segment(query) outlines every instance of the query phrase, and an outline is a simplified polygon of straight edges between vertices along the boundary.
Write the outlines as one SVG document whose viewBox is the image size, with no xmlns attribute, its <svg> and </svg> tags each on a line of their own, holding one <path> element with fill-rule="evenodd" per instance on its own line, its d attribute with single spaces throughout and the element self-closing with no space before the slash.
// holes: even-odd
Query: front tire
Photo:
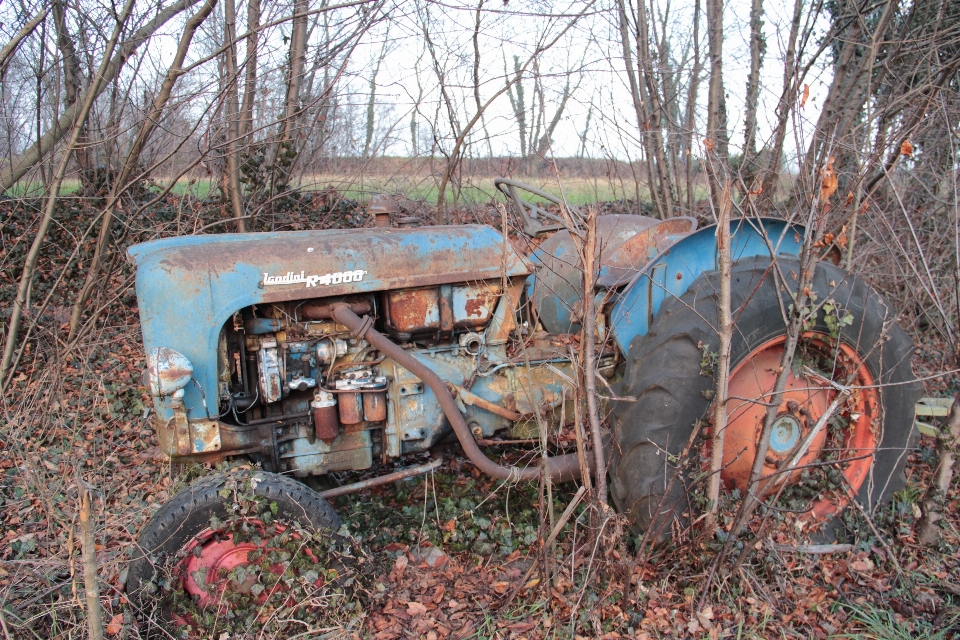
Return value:
<svg viewBox="0 0 960 640">
<path fill-rule="evenodd" d="M 129 567 L 126 588 L 131 600 L 139 603 L 146 594 L 156 592 L 160 571 L 175 562 L 198 561 L 229 568 L 245 563 L 248 549 L 240 544 L 232 543 L 231 537 L 216 528 L 217 521 L 224 522 L 243 516 L 231 512 L 233 506 L 223 494 L 242 493 L 244 503 L 262 499 L 270 516 L 277 522 L 296 523 L 309 529 L 336 532 L 342 524 L 338 515 L 327 502 L 308 487 L 290 478 L 262 471 L 245 471 L 204 477 L 195 481 L 161 507 L 141 532 Z M 205 604 L 206 591 L 199 591 L 188 574 L 183 579 L 185 591 Z M 259 526 L 253 513 L 250 521 Z"/>
<path fill-rule="evenodd" d="M 863 504 L 874 506 L 905 485 L 903 470 L 919 386 L 909 368 L 913 342 L 895 323 L 891 307 L 863 281 L 829 264 L 818 264 L 810 290 L 819 303 L 833 301 L 835 312 L 829 324 L 822 308 L 802 339 L 778 413 L 775 442 L 768 455 L 764 476 L 783 467 L 830 403 L 835 393 L 823 377 L 859 387 L 832 417 L 829 428 L 822 430 L 798 465 L 814 469 L 837 469 L 822 486 L 815 486 L 804 476 L 811 520 L 820 525 L 830 520 L 844 507 L 850 488 Z M 686 521 L 689 512 L 683 480 L 672 481 L 676 461 L 690 438 L 696 421 L 708 419 L 715 373 L 711 355 L 719 349 L 716 331 L 719 272 L 703 273 L 682 297 L 665 300 L 647 335 L 636 337 L 630 346 L 621 392 L 637 401 L 616 403 L 613 412 L 615 429 L 610 462 L 611 497 L 638 534 L 652 527 L 662 542 L 670 532 L 670 520 Z M 722 478 L 727 489 L 745 489 L 766 407 L 758 401 L 770 398 L 785 340 L 783 312 L 791 304 L 786 291 L 779 291 L 770 260 L 753 258 L 733 264 L 731 280 L 731 310 L 735 325 L 731 348 L 730 394 L 741 399 L 729 402 Z M 801 269 L 798 260 L 779 258 L 779 269 L 793 286 Z M 794 485 L 801 479 L 796 471 L 789 478 Z M 811 367 L 824 373 L 810 376 Z"/>
</svg>

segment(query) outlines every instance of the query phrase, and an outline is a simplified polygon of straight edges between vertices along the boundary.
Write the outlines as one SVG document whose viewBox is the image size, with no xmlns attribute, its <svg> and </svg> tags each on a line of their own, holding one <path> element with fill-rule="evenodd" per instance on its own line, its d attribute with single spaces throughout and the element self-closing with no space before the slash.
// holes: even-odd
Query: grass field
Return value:
<svg viewBox="0 0 960 640">
<path fill-rule="evenodd" d="M 375 193 L 388 193 L 431 204 L 436 203 L 439 192 L 438 181 L 429 176 L 354 176 L 330 174 L 317 174 L 302 177 L 297 186 L 303 191 L 312 192 L 333 189 L 352 200 L 366 201 Z M 551 179 L 524 178 L 520 179 L 548 193 L 564 196 L 569 203 L 577 205 L 636 198 L 636 190 L 632 182 L 622 182 L 605 179 L 569 178 L 561 180 Z M 448 184 L 446 194 L 447 203 L 474 204 L 486 203 L 501 196 L 494 186 L 494 176 L 471 176 L 460 183 L 459 187 Z M 205 199 L 218 189 L 215 181 L 209 178 L 197 179 L 180 178 L 170 191 L 173 195 Z M 40 182 L 18 183 L 3 194 L 8 197 L 38 197 L 44 193 Z M 60 196 L 68 196 L 77 192 L 80 185 L 77 179 L 63 181 L 60 190 Z M 153 190 L 158 192 L 169 183 L 163 179 L 156 179 Z M 641 199 L 648 200 L 648 191 L 642 187 Z M 532 195 L 529 200 L 537 201 Z"/>
</svg>

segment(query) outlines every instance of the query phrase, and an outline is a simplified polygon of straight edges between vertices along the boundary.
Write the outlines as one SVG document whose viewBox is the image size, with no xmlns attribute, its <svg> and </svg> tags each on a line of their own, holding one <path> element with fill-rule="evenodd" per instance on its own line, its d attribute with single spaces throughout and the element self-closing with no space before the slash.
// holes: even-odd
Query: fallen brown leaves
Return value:
<svg viewBox="0 0 960 640">
<path fill-rule="evenodd" d="M 523 510 L 542 520 L 535 497 L 513 487 L 508 509 L 485 515 L 476 538 L 463 539 L 463 527 L 480 521 L 480 506 L 457 503 L 455 513 L 436 514 L 435 534 L 418 536 L 425 496 L 443 502 L 458 488 L 467 488 L 480 502 L 498 491 L 498 484 L 480 475 L 472 465 L 455 455 L 435 475 L 448 481 L 401 491 L 392 485 L 349 499 L 362 512 L 372 496 L 383 500 L 389 510 L 413 509 L 412 524 L 382 532 L 389 541 L 370 550 L 384 559 L 380 574 L 373 577 L 358 638 L 539 638 L 778 637 L 783 633 L 812 638 L 865 634 L 873 611 L 883 611 L 890 623 L 917 635 L 933 629 L 950 629 L 960 597 L 955 581 L 960 572 L 960 502 L 956 482 L 947 497 L 947 528 L 940 549 L 918 549 L 910 528 L 915 515 L 907 499 L 886 510 L 879 525 L 896 559 L 863 528 L 852 532 L 855 548 L 850 552 L 816 555 L 787 551 L 805 532 L 777 530 L 765 540 L 738 576 L 727 576 L 704 608 L 697 611 L 698 585 L 714 549 L 705 543 L 662 549 L 626 576 L 633 558 L 627 539 L 621 537 L 592 547 L 579 519 L 577 534 L 564 533 L 550 555 L 540 547 L 544 532 L 523 530 L 516 524 Z M 129 271 L 119 270 L 103 287 L 128 293 L 113 303 L 80 352 L 64 357 L 55 337 L 64 302 L 40 317 L 46 328 L 31 344 L 0 415 L 0 591 L 7 624 L 26 634 L 33 630 L 42 637 L 76 637 L 82 619 L 79 544 L 74 535 L 77 474 L 99 489 L 97 548 L 107 633 L 115 637 L 138 637 L 121 587 L 128 552 L 146 518 L 178 488 L 157 456 L 151 419 L 143 413 L 150 403 L 138 386 L 143 357 Z M 946 348 L 934 334 L 918 344 L 917 373 L 933 373 Z M 911 456 L 906 470 L 912 487 L 923 486 L 930 474 L 931 456 L 922 448 Z M 71 247 L 69 233 L 57 231 L 54 250 L 43 257 L 38 289 L 61 262 L 58 245 Z M 7 261 L 0 273 L 0 293 L 8 297 L 17 275 Z M 958 383 L 954 378 L 933 379 L 927 394 L 942 393 Z M 0 261 L 16 255 L 21 242 L 9 233 Z M 422 562 L 432 545 L 445 553 L 446 562 Z M 16 229 L 25 234 L 30 215 L 19 211 L 5 220 L 17 219 Z M 494 540 L 493 531 L 510 532 L 509 544 Z M 543 574 L 542 556 L 548 555 L 550 576 Z M 513 602 L 504 604 L 517 585 L 522 587 Z M 531 580 L 519 584 L 532 565 Z M 894 558 L 905 574 L 897 576 Z"/>
</svg>

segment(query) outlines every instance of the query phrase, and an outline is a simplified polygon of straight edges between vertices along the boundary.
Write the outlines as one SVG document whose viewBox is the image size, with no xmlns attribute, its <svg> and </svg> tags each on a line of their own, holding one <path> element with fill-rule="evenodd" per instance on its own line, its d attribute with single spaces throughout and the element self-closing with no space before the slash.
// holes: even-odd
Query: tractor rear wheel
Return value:
<svg viewBox="0 0 960 640">
<path fill-rule="evenodd" d="M 895 323 L 892 308 L 862 280 L 828 264 L 818 264 L 810 289 L 820 310 L 801 336 L 775 422 L 763 472 L 764 477 L 792 467 L 785 493 L 797 503 L 811 528 L 830 522 L 854 493 L 862 504 L 874 506 L 905 485 L 903 469 L 920 387 L 911 372 L 912 341 Z M 671 483 L 677 460 L 691 436 L 696 422 L 709 420 L 714 385 L 719 289 L 719 272 L 703 273 L 682 297 L 665 300 L 647 335 L 636 337 L 630 346 L 621 392 L 637 401 L 615 403 L 610 470 L 612 499 L 638 534 L 652 528 L 660 542 L 670 536 L 672 521 L 686 522 L 691 513 L 682 476 Z M 783 314 L 791 305 L 787 292 L 778 289 L 770 260 L 753 258 L 733 264 L 731 282 L 731 309 L 734 322 L 722 478 L 725 488 L 745 491 L 787 336 Z M 814 429 L 838 392 L 831 382 L 856 388 L 818 430 Z M 789 281 L 801 271 L 799 261 L 780 258 L 779 269 Z M 768 498 L 778 487 L 769 484 Z M 811 440 L 803 454 L 804 440 Z"/>
</svg>

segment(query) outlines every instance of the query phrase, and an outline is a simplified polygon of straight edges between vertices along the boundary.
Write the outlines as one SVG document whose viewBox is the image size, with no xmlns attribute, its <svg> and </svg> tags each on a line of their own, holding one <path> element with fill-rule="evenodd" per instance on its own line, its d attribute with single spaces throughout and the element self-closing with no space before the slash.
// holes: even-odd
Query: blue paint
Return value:
<svg viewBox="0 0 960 640">
<path fill-rule="evenodd" d="M 282 323 L 279 319 L 263 318 L 252 318 L 244 321 L 244 332 L 254 335 L 261 335 L 279 331 Z"/>
<path fill-rule="evenodd" d="M 610 321 L 613 335 L 622 353 L 627 354 L 632 340 L 647 333 L 650 323 L 656 315 L 667 296 L 680 297 L 702 273 L 717 270 L 716 225 L 699 230 L 681 240 L 655 258 L 626 286 L 611 310 Z M 759 222 L 755 220 L 740 219 L 731 222 L 731 256 L 733 260 L 771 255 L 771 247 L 775 255 L 795 256 L 799 254 L 804 235 L 804 228 L 778 220 L 764 219 Z M 769 249 L 764 234 L 769 241 Z"/>
<path fill-rule="evenodd" d="M 189 419 L 217 416 L 217 346 L 221 328 L 236 311 L 254 304 L 344 295 L 469 281 L 500 280 L 504 266 L 507 277 L 528 276 L 530 267 L 493 228 L 478 225 L 402 229 L 364 229 L 188 236 L 164 239 L 133 246 L 127 251 L 137 264 L 136 285 L 145 350 L 164 345 L 183 354 L 193 363 L 195 384 L 187 385 L 185 400 Z M 264 276 L 275 277 L 291 273 L 307 277 L 332 275 L 329 285 L 308 286 L 305 282 L 263 286 Z M 158 402 L 156 408 L 163 420 L 173 416 L 168 400 Z M 360 281 L 343 282 L 346 273 L 352 274 L 363 271 Z"/>
<path fill-rule="evenodd" d="M 785 454 L 791 451 L 799 441 L 801 431 L 799 421 L 791 415 L 784 415 L 777 419 L 773 424 L 770 440 L 770 447 L 776 454 Z"/>
</svg>

